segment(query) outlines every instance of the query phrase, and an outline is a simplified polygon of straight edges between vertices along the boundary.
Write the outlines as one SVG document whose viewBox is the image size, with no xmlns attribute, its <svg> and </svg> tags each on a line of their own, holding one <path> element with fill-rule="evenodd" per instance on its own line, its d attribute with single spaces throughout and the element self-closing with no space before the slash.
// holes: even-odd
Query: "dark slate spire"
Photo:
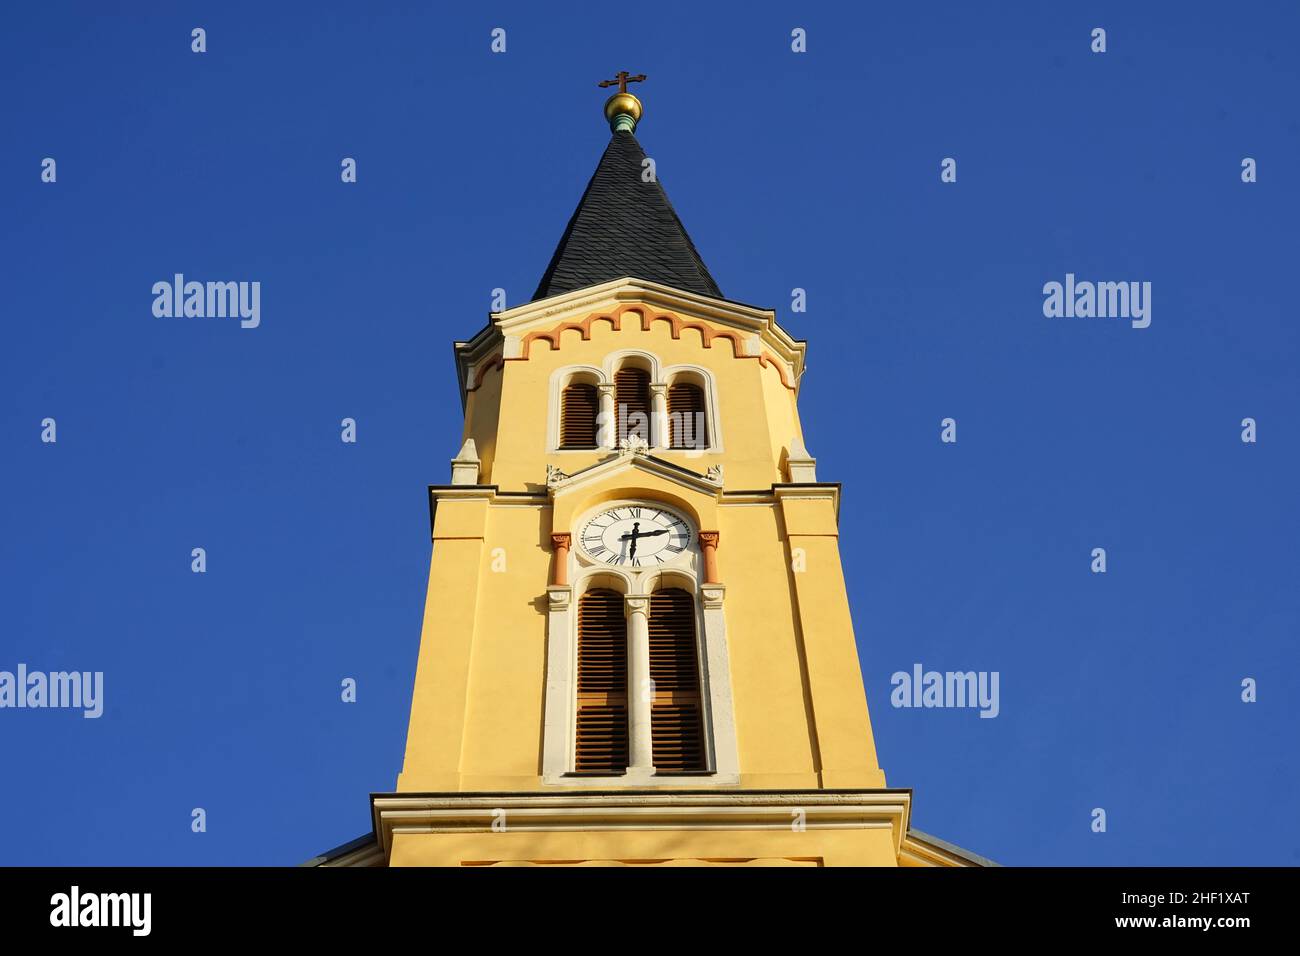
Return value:
<svg viewBox="0 0 1300 956">
<path fill-rule="evenodd" d="M 629 124 L 627 115 L 608 116 L 615 131 L 564 233 L 534 295 L 534 301 L 626 276 L 650 280 L 686 291 L 722 299 L 722 295 L 659 183 L 642 181 L 644 153 L 629 127 L 634 126 L 640 112 L 637 102 L 636 117 Z M 613 96 L 605 112 L 616 109 Z"/>
</svg>

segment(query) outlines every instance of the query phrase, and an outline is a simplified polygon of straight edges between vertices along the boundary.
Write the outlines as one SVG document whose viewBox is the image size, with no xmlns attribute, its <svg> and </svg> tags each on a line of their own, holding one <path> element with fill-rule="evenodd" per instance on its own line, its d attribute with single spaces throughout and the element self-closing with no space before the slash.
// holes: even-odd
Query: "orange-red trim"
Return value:
<svg viewBox="0 0 1300 956">
<path fill-rule="evenodd" d="M 471 392 L 476 390 L 481 386 L 488 371 L 494 367 L 503 366 L 503 357 L 501 352 L 497 352 L 481 363 L 473 370 L 476 372 L 473 384 L 467 386 L 466 391 Z"/>
<path fill-rule="evenodd" d="M 522 341 L 522 354 L 517 360 L 528 360 L 532 342 L 538 340 L 548 341 L 551 351 L 559 351 L 562 332 L 573 330 L 579 331 L 583 341 L 590 340 L 592 325 L 598 320 L 607 320 L 615 331 L 621 330 L 621 319 L 623 312 L 635 306 L 623 306 L 611 313 L 595 313 L 578 322 L 563 323 L 554 329 L 529 333 Z"/>
<path fill-rule="evenodd" d="M 794 390 L 794 386 L 789 381 L 786 369 L 785 364 L 772 357 L 765 353 L 763 353 L 758 356 L 747 356 L 753 358 L 758 358 L 759 362 L 762 367 L 771 367 L 775 368 L 783 384 L 787 389 Z"/>
<path fill-rule="evenodd" d="M 649 331 L 655 321 L 669 322 L 673 340 L 679 340 L 683 330 L 689 329 L 699 331 L 703 348 L 712 348 L 714 340 L 723 339 L 731 342 L 733 357 L 743 359 L 757 359 L 762 367 L 775 368 L 784 387 L 790 390 L 795 389 L 784 363 L 766 353 L 755 356 L 742 354 L 743 344 L 739 334 L 730 330 L 718 330 L 699 321 L 686 320 L 679 316 L 666 312 L 649 313 L 639 304 L 626 304 L 610 312 L 594 313 L 579 321 L 562 323 L 553 329 L 528 333 L 522 341 L 521 355 L 507 361 L 527 361 L 530 357 L 532 342 L 546 341 L 551 351 L 560 350 L 562 334 L 567 331 L 579 331 L 583 341 L 590 341 L 593 323 L 601 320 L 608 322 L 614 331 L 621 331 L 623 316 L 628 312 L 638 312 L 642 331 Z M 495 364 L 501 364 L 502 358 L 498 353 L 488 360 L 479 373 L 477 382 L 470 392 L 482 382 L 483 373 Z"/>
</svg>

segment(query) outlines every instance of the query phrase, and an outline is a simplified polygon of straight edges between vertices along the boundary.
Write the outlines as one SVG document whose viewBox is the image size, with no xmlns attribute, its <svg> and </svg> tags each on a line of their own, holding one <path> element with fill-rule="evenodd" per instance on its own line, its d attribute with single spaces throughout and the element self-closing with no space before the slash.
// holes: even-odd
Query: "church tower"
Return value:
<svg viewBox="0 0 1300 956">
<path fill-rule="evenodd" d="M 667 198 L 634 134 L 643 110 L 622 73 L 605 107 L 611 138 L 530 302 L 492 315 L 486 328 L 454 346 L 466 424 L 448 483 L 431 486 L 432 560 L 404 762 L 394 793 L 372 795 L 373 834 L 312 861 L 319 865 L 978 865 L 988 862 L 909 828 L 912 792 L 888 787 L 877 756 L 838 549 L 839 482 L 821 478 L 804 436 L 797 403 L 807 347 L 780 328 L 775 313 L 726 299 Z"/>
</svg>

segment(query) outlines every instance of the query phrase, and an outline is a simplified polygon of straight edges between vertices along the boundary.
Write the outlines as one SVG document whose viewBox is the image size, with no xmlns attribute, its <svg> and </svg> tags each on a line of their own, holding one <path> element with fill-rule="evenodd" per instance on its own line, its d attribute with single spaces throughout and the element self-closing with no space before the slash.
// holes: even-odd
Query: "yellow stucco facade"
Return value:
<svg viewBox="0 0 1300 956">
<path fill-rule="evenodd" d="M 465 407 L 464 447 L 452 463 L 451 483 L 431 486 L 432 558 L 404 763 L 394 793 L 372 795 L 373 837 L 319 862 L 325 865 L 515 866 L 700 865 L 819 866 L 971 865 L 982 861 L 909 829 L 911 791 L 888 788 L 877 758 L 838 546 L 839 484 L 820 480 L 805 446 L 797 401 L 806 347 L 782 331 L 771 312 L 627 277 L 493 314 L 487 328 L 455 349 Z M 627 603 L 629 671 L 646 651 L 633 621 L 647 596 L 670 585 L 694 595 L 701 678 L 706 768 L 688 773 L 661 773 L 647 757 L 650 730 L 633 723 L 630 767 L 615 773 L 574 772 L 575 608 L 588 587 L 616 589 Z M 656 397 L 648 438 L 627 440 L 604 424 L 597 449 L 559 448 L 560 393 L 567 382 L 590 381 L 608 403 L 617 369 L 629 364 L 645 370 Z M 598 561 L 578 543 L 581 527 L 594 513 L 631 504 L 668 508 L 692 528 L 691 545 L 673 560 L 640 567 Z M 671 450 L 661 394 L 678 378 L 698 384 L 706 398 L 707 447 Z"/>
</svg>

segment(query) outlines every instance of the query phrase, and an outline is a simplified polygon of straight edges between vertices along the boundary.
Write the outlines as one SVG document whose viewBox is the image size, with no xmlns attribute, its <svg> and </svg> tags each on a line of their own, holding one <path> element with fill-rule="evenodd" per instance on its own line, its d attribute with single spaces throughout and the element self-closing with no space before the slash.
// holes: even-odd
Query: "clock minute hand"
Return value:
<svg viewBox="0 0 1300 956">
<path fill-rule="evenodd" d="M 663 535 L 668 533 L 667 529 L 648 532 L 640 532 L 638 531 L 630 532 L 621 536 L 620 540 L 634 541 L 640 538 Z"/>
</svg>

